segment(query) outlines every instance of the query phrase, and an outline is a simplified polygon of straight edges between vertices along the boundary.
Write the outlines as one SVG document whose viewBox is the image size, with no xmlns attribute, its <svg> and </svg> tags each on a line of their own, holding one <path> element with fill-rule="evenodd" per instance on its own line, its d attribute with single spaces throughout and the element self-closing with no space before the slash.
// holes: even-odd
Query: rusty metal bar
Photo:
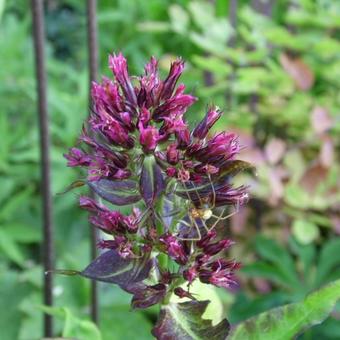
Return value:
<svg viewBox="0 0 340 340">
<path fill-rule="evenodd" d="M 44 51 L 44 23 L 43 0 L 31 0 L 33 28 L 33 33 L 37 87 L 38 110 L 39 122 L 40 145 L 41 163 L 41 188 L 42 198 L 43 220 L 43 232 L 42 259 L 44 270 L 44 304 L 50 306 L 53 304 L 53 294 L 52 296 L 53 281 L 52 274 L 49 272 L 53 269 L 54 259 L 53 234 L 52 207 L 50 169 L 50 138 L 49 134 L 47 100 L 47 82 Z M 49 315 L 44 313 L 44 337 L 52 337 L 53 333 L 53 318 Z"/>
<path fill-rule="evenodd" d="M 89 103 L 90 107 L 92 106 L 91 93 L 91 83 L 98 78 L 98 68 L 99 60 L 98 47 L 97 24 L 96 14 L 97 0 L 87 0 L 87 33 L 88 39 L 89 81 Z M 98 289 L 96 281 L 92 280 L 91 283 L 91 317 L 94 322 L 98 323 L 99 316 L 98 307 Z M 90 226 L 91 244 L 91 257 L 95 259 L 97 252 L 96 248 L 97 238 L 97 234 L 96 229 L 92 226 Z"/>
</svg>

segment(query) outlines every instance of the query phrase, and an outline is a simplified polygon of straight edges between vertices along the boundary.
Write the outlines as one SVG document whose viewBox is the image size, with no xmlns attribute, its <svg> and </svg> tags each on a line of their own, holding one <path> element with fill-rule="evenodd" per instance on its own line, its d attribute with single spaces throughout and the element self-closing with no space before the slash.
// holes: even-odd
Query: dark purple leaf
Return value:
<svg viewBox="0 0 340 340">
<path fill-rule="evenodd" d="M 144 161 L 141 175 L 140 184 L 140 188 L 141 194 L 148 207 L 152 206 L 154 202 L 165 189 L 165 182 L 160 168 L 156 162 L 153 156 L 151 157 L 146 157 Z"/>
<path fill-rule="evenodd" d="M 175 206 L 173 194 L 170 194 L 165 197 L 167 198 L 163 200 L 162 205 L 162 213 L 161 213 L 164 224 L 165 231 L 169 231 L 168 230 L 172 224 L 173 221 L 175 216 L 181 213 L 182 213 L 182 209 L 179 209 L 175 207 Z"/>
<path fill-rule="evenodd" d="M 166 292 L 166 285 L 164 284 L 155 284 L 157 285 L 149 286 L 139 287 L 139 289 L 135 289 L 133 298 L 131 302 L 132 308 L 137 309 L 142 309 L 147 308 L 158 303 L 164 299 Z"/>
<path fill-rule="evenodd" d="M 158 321 L 153 329 L 152 334 L 159 340 L 197 340 L 201 339 L 218 340 L 225 340 L 229 332 L 230 325 L 226 319 L 223 320 L 214 327 L 211 320 L 203 319 L 201 318 L 210 301 L 189 301 L 191 302 L 178 303 L 180 304 L 171 303 L 162 307 Z"/>
<path fill-rule="evenodd" d="M 145 256 L 140 258 L 132 259 L 124 259 L 114 250 L 110 250 L 105 252 L 98 257 L 87 267 L 79 274 L 85 277 L 95 280 L 117 284 L 123 288 L 134 283 L 142 281 L 147 278 L 153 265 L 152 260 Z"/>
<path fill-rule="evenodd" d="M 110 202 L 111 203 L 119 206 L 132 204 L 138 202 L 141 198 L 138 192 L 138 186 L 136 182 L 129 180 L 120 181 L 118 180 L 112 180 L 103 179 L 96 181 L 89 181 L 88 184 L 92 190 L 102 198 Z"/>
</svg>

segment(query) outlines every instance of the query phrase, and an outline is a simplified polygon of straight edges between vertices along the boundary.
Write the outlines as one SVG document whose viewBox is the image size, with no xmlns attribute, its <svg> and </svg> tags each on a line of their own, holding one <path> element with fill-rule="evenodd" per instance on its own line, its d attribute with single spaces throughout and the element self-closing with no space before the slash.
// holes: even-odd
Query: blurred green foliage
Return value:
<svg viewBox="0 0 340 340">
<path fill-rule="evenodd" d="M 228 21 L 229 1 L 149 0 L 100 0 L 98 11 L 101 69 L 103 74 L 109 74 L 106 66 L 108 53 L 121 50 L 128 57 L 131 73 L 138 73 L 151 54 L 161 58 L 160 66 L 164 72 L 174 56 L 181 55 L 187 62 L 183 81 L 201 100 L 189 113 L 188 120 L 195 123 L 202 117 L 208 104 L 216 103 L 226 112 L 217 129 L 236 130 L 245 148 L 242 157 L 256 164 L 258 177 L 247 177 L 254 200 L 231 221 L 228 231 L 238 242 L 234 256 L 244 263 L 240 291 L 235 294 L 218 291 L 231 323 L 238 322 L 275 306 L 300 301 L 311 291 L 340 277 L 339 237 L 340 227 L 340 183 L 339 179 L 340 117 L 340 2 L 331 0 L 276 0 L 271 9 L 271 16 L 265 16 L 250 7 L 250 1 L 238 1 L 236 28 Z M 36 110 L 36 96 L 29 1 L 0 0 L 0 99 L 0 186 L 0 287 L 3 304 L 9 307 L 0 311 L 1 339 L 37 339 L 41 337 L 42 322 L 41 313 L 42 272 L 40 263 L 41 219 L 38 125 Z M 57 258 L 56 267 L 82 269 L 89 261 L 89 235 L 86 215 L 78 209 L 75 194 L 59 195 L 78 175 L 67 169 L 62 154 L 75 142 L 88 111 L 88 86 L 85 2 L 74 0 L 50 1 L 46 2 L 46 17 L 48 85 L 48 101 L 51 120 L 54 217 Z M 148 339 L 157 311 L 129 312 L 129 295 L 112 286 L 101 285 L 101 333 L 88 321 L 89 303 L 89 283 L 81 278 L 56 276 L 54 295 L 57 307 L 48 311 L 57 316 L 56 332 L 61 335 L 95 339 Z M 338 305 L 336 311 L 321 325 L 306 332 L 301 338 L 336 339 L 340 337 Z"/>
</svg>

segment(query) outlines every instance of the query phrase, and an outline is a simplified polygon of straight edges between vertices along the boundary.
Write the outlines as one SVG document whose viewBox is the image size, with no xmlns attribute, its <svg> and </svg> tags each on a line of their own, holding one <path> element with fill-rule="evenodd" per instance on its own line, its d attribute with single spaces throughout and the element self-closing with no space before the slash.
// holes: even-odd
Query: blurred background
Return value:
<svg viewBox="0 0 340 340">
<path fill-rule="evenodd" d="M 230 237 L 237 241 L 232 256 L 244 264 L 240 274 L 241 287 L 232 293 L 220 289 L 209 293 L 216 300 L 214 313 L 224 313 L 232 324 L 273 307 L 300 300 L 309 292 L 340 276 L 340 166 L 339 162 L 340 130 L 340 0 L 213 0 L 209 1 L 169 0 L 98 0 L 98 23 L 100 47 L 100 74 L 110 75 L 107 65 L 108 53 L 121 50 L 129 60 L 130 74 L 141 74 L 143 65 L 153 55 L 160 59 L 160 65 L 164 75 L 175 56 L 182 56 L 186 61 L 186 71 L 182 79 L 189 91 L 201 99 L 186 116 L 193 123 L 200 120 L 209 104 L 218 104 L 225 112 L 216 129 L 238 132 L 243 147 L 242 158 L 255 164 L 257 176 L 238 178 L 239 183 L 249 183 L 252 198 L 249 204 L 228 222 Z M 0 0 L 0 226 L 0 294 L 1 298 L 0 325 L 2 340 L 28 340 L 42 338 L 42 269 L 40 255 L 42 236 L 38 126 L 30 2 L 25 0 Z M 90 261 L 89 230 L 86 214 L 78 208 L 76 193 L 57 195 L 80 175 L 67 167 L 62 155 L 75 142 L 88 111 L 88 67 L 86 37 L 86 2 L 77 0 L 45 0 L 48 99 L 52 143 L 51 158 L 56 257 L 56 268 L 83 269 Z M 76 329 L 80 339 L 95 339 L 101 331 L 102 339 L 151 339 L 150 332 L 157 310 L 130 312 L 130 296 L 114 286 L 100 285 L 100 331 L 89 320 L 90 281 L 75 277 L 56 276 L 53 294 L 57 308 L 52 311 L 57 317 L 56 334 L 66 326 Z M 300 339 L 340 339 L 340 308 L 339 304 L 334 313 L 321 325 L 310 329 Z"/>
</svg>

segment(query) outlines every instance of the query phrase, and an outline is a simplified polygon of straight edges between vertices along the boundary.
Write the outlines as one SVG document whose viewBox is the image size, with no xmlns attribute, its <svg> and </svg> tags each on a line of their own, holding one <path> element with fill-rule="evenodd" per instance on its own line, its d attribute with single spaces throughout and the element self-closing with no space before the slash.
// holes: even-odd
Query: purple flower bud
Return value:
<svg viewBox="0 0 340 340">
<path fill-rule="evenodd" d="M 131 175 L 131 171 L 127 169 L 118 169 L 114 174 L 112 177 L 113 179 L 117 179 L 121 180 L 129 178 Z"/>
<path fill-rule="evenodd" d="M 174 289 L 174 294 L 181 298 L 188 298 L 194 300 L 196 300 L 192 294 L 191 294 L 187 291 L 180 287 L 178 287 Z"/>
<path fill-rule="evenodd" d="M 219 168 L 210 164 L 201 164 L 197 166 L 196 165 L 195 170 L 196 172 L 202 174 L 211 174 L 209 175 L 215 174 L 219 172 Z"/>
<path fill-rule="evenodd" d="M 134 258 L 137 256 L 133 253 L 132 248 L 132 244 L 133 243 L 129 242 L 124 243 L 126 244 L 122 243 L 115 249 L 117 250 L 119 255 L 123 258 Z"/>
<path fill-rule="evenodd" d="M 183 275 L 184 279 L 188 281 L 190 285 L 198 276 L 198 272 L 196 267 L 191 267 L 183 272 Z"/>
<path fill-rule="evenodd" d="M 96 201 L 91 198 L 84 196 L 80 196 L 79 201 L 81 209 L 82 208 L 92 212 L 97 212 L 98 210 L 102 210 L 102 208 L 98 205 Z"/>
<path fill-rule="evenodd" d="M 106 249 L 116 249 L 118 248 L 120 244 L 126 243 L 127 240 L 126 237 L 116 235 L 113 240 L 100 240 L 97 245 L 99 248 Z"/>
<path fill-rule="evenodd" d="M 239 144 L 237 138 L 234 134 L 228 134 L 223 132 L 216 135 L 211 139 L 207 141 L 207 145 L 206 146 L 195 151 L 190 151 L 195 157 L 198 160 L 204 163 L 209 163 L 218 166 L 220 162 L 232 159 L 239 151 Z"/>
<path fill-rule="evenodd" d="M 111 211 L 107 209 L 105 211 L 97 212 L 99 213 L 95 216 L 90 216 L 89 220 L 90 220 L 91 223 L 105 232 L 110 233 L 115 232 L 122 233 L 126 232 L 126 224 L 124 218 L 124 217 L 120 212 L 116 211 Z"/>
<path fill-rule="evenodd" d="M 196 98 L 190 95 L 183 94 L 185 87 L 184 85 L 179 85 L 174 95 L 159 106 L 155 109 L 153 115 L 153 119 L 158 122 L 172 114 L 175 115 L 182 115 L 196 100 Z"/>
<path fill-rule="evenodd" d="M 209 230 L 200 240 L 196 242 L 197 247 L 202 248 L 206 246 L 210 241 L 216 238 L 217 234 L 216 230 L 214 229 L 210 230 Z"/>
<path fill-rule="evenodd" d="M 103 178 L 118 179 L 124 179 L 128 178 L 132 175 L 131 174 L 130 170 L 126 169 L 120 169 L 113 164 L 108 162 L 109 161 L 103 158 L 97 157 L 93 159 L 92 159 L 88 172 L 88 179 L 91 181 L 97 181 Z"/>
<path fill-rule="evenodd" d="M 82 150 L 75 148 L 71 148 L 68 154 L 64 154 L 64 157 L 68 160 L 67 165 L 67 166 L 71 167 L 80 166 L 89 166 L 91 160 L 90 156 L 86 155 Z"/>
<path fill-rule="evenodd" d="M 118 85 L 114 83 L 109 79 L 103 76 L 102 85 L 95 82 L 92 82 L 91 90 L 91 94 L 93 101 L 94 108 L 95 112 L 99 112 L 100 110 L 104 110 L 112 115 L 116 112 L 123 111 L 124 107 L 124 102 L 123 104 L 122 98 L 119 92 Z"/>
<path fill-rule="evenodd" d="M 149 307 L 160 302 L 165 297 L 167 289 L 166 290 L 166 285 L 162 283 L 158 283 L 158 284 L 151 286 L 146 286 L 141 289 L 138 289 L 134 294 L 134 296 L 131 303 L 133 308 L 136 309 L 140 309 Z"/>
<path fill-rule="evenodd" d="M 176 132 L 176 136 L 178 144 L 178 148 L 181 149 L 185 149 L 189 146 L 190 142 L 190 133 L 189 129 L 185 129 L 185 130 L 178 131 Z"/>
<path fill-rule="evenodd" d="M 179 169 L 177 174 L 177 178 L 182 182 L 184 182 L 184 183 L 189 181 L 190 179 L 190 172 L 187 170 L 183 169 Z"/>
<path fill-rule="evenodd" d="M 148 109 L 151 107 L 158 107 L 160 99 L 160 94 L 163 86 L 163 82 L 159 79 L 158 70 L 158 63 L 156 59 L 152 57 L 149 63 L 145 67 L 145 75 L 139 78 L 140 84 L 140 88 L 138 94 L 138 103 L 139 107 L 144 107 Z"/>
<path fill-rule="evenodd" d="M 151 118 L 151 114 L 149 110 L 148 110 L 144 107 L 140 110 L 139 121 L 142 123 L 143 127 L 146 127 L 149 122 L 150 122 Z"/>
<path fill-rule="evenodd" d="M 170 284 L 172 281 L 172 273 L 171 275 L 170 271 L 166 270 L 167 271 L 161 271 L 161 283 L 166 284 Z"/>
<path fill-rule="evenodd" d="M 157 145 L 157 143 L 159 139 L 159 132 L 157 128 L 152 126 L 147 126 L 145 129 L 141 123 L 139 124 L 140 138 L 140 144 L 142 145 L 145 152 L 150 152 L 154 151 Z"/>
<path fill-rule="evenodd" d="M 132 214 L 126 217 L 125 216 L 125 220 L 127 232 L 132 233 L 136 233 L 138 230 L 140 219 L 141 213 L 139 209 L 137 208 L 133 208 L 133 210 Z"/>
<path fill-rule="evenodd" d="M 170 167 L 166 169 L 166 172 L 167 176 L 171 177 L 175 177 L 177 174 L 177 169 L 173 167 Z"/>
<path fill-rule="evenodd" d="M 142 245 L 141 249 L 141 253 L 144 254 L 151 253 L 151 252 L 153 248 L 154 247 L 150 244 L 146 244 Z"/>
<path fill-rule="evenodd" d="M 227 186 L 222 186 L 216 189 L 216 206 L 231 205 L 235 205 L 233 206 L 239 207 L 245 204 L 249 199 L 249 195 L 246 190 L 247 190 L 247 188 L 243 186 L 237 187 L 239 188 L 233 188 L 229 186 L 231 185 L 225 185 Z"/>
<path fill-rule="evenodd" d="M 133 259 L 131 258 L 136 258 L 136 254 L 133 253 L 132 248 L 132 243 L 127 240 L 128 239 L 123 236 L 114 236 L 116 237 L 112 240 L 103 240 L 99 241 L 97 245 L 99 248 L 106 249 L 113 249 L 117 251 L 120 256 L 121 257 L 125 259 L 128 258 Z"/>
<path fill-rule="evenodd" d="M 121 112 L 120 112 L 115 116 L 120 119 L 119 120 L 125 127 L 129 129 L 129 131 L 133 131 L 134 129 L 134 127 L 131 115 L 129 112 L 123 111 Z"/>
<path fill-rule="evenodd" d="M 164 117 L 164 122 L 161 131 L 169 135 L 170 134 L 177 133 L 183 131 L 188 130 L 187 124 L 183 121 L 183 119 L 182 115 L 171 114 L 170 116 L 166 117 Z"/>
<path fill-rule="evenodd" d="M 215 107 L 214 108 L 210 108 L 203 119 L 196 127 L 193 131 L 193 136 L 200 139 L 204 139 L 207 135 L 210 129 L 221 116 L 222 112 L 219 108 Z"/>
<path fill-rule="evenodd" d="M 137 105 L 137 100 L 135 92 L 130 80 L 128 73 L 127 61 L 120 52 L 118 55 L 114 54 L 109 56 L 109 66 L 113 73 L 116 79 L 120 85 L 128 102 L 129 106 L 133 107 Z"/>
<path fill-rule="evenodd" d="M 208 255 L 213 256 L 220 252 L 221 251 L 228 248 L 232 245 L 234 244 L 234 242 L 228 239 L 224 239 L 214 243 L 205 245 L 203 248 L 203 252 Z"/>
<path fill-rule="evenodd" d="M 114 144 L 128 148 L 132 148 L 134 145 L 134 141 L 129 135 L 126 129 L 119 121 L 103 112 L 101 112 L 101 115 L 96 117 L 96 118 L 91 120 L 92 128 L 101 132 Z"/>
<path fill-rule="evenodd" d="M 170 234 L 166 234 L 160 237 L 160 242 L 164 244 L 166 246 L 166 250 L 169 256 L 173 259 L 178 263 L 182 265 L 186 264 L 187 260 L 188 260 L 188 256 L 185 252 L 185 250 L 183 246 L 178 239 L 174 236 Z"/>
<path fill-rule="evenodd" d="M 120 168 L 124 168 L 127 166 L 129 157 L 125 154 L 121 152 L 115 151 L 102 144 L 97 143 L 96 141 L 89 137 L 87 135 L 85 131 L 83 131 L 83 133 L 80 137 L 79 139 L 84 142 L 95 150 L 95 154 L 100 158 L 104 158 L 108 162 L 112 162 L 116 167 Z"/>
<path fill-rule="evenodd" d="M 199 267 L 206 264 L 211 260 L 211 256 L 207 254 L 200 254 L 196 256 L 195 261 L 196 263 Z"/>
<path fill-rule="evenodd" d="M 166 154 L 167 160 L 170 164 L 175 165 L 178 163 L 179 159 L 179 150 L 177 150 L 177 144 L 175 143 L 171 143 L 167 148 Z"/>
<path fill-rule="evenodd" d="M 153 78 L 158 78 L 158 62 L 156 58 L 152 56 L 150 59 L 150 62 L 146 64 L 144 69 L 145 71 L 145 75 L 150 77 Z"/>
<path fill-rule="evenodd" d="M 184 69 L 184 62 L 180 59 L 178 59 L 172 63 L 168 77 L 165 80 L 163 85 L 163 89 L 161 95 L 162 100 L 166 100 L 171 97 L 178 79 L 181 75 Z"/>
<path fill-rule="evenodd" d="M 211 270 L 207 269 L 201 270 L 199 274 L 200 281 L 204 283 L 209 283 L 219 287 L 229 288 L 237 284 L 234 274 L 234 270 L 240 269 L 240 263 L 233 261 L 227 261 L 223 259 L 218 259 L 220 260 L 214 261 L 211 265 L 210 263 Z"/>
</svg>

